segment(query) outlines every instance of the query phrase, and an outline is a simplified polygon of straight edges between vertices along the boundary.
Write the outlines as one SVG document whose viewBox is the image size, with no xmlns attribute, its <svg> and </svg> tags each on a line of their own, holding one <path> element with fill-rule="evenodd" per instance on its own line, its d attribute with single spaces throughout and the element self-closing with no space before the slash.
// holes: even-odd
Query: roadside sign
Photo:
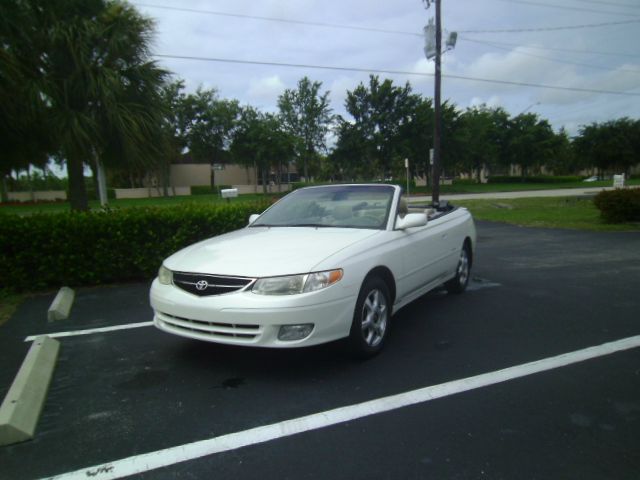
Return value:
<svg viewBox="0 0 640 480">
<path fill-rule="evenodd" d="M 625 176 L 626 175 L 623 174 L 619 175 L 614 175 L 613 178 L 613 187 L 616 188 L 624 188 L 625 184 Z"/>
</svg>

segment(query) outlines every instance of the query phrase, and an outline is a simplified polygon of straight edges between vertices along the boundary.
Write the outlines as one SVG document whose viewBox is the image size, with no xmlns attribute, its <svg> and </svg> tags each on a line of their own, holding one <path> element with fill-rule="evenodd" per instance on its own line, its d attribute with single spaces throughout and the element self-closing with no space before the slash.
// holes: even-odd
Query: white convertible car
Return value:
<svg viewBox="0 0 640 480">
<path fill-rule="evenodd" d="M 467 286 L 476 242 L 474 222 L 468 210 L 445 205 L 437 209 L 426 206 L 408 208 L 399 186 L 374 184 L 370 185 L 337 185 L 303 188 L 288 194 L 260 215 L 252 215 L 246 228 L 199 242 L 172 255 L 164 261 L 150 291 L 155 326 L 167 332 L 189 338 L 235 345 L 269 347 L 290 347 L 309 346 L 347 337 L 356 354 L 367 356 L 377 353 L 385 342 L 392 314 L 427 292 L 444 284 L 449 292 L 463 292 Z"/>
</svg>

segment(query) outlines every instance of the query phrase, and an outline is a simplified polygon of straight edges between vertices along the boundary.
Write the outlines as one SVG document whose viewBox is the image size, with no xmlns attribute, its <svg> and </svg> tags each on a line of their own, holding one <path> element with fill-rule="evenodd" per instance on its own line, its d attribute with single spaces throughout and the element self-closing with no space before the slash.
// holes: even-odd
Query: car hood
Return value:
<svg viewBox="0 0 640 480">
<path fill-rule="evenodd" d="M 309 272 L 324 259 L 367 238 L 379 234 L 379 230 L 359 229 L 298 227 L 251 227 L 215 237 L 198 243 L 179 251 L 165 260 L 164 265 L 172 271 L 192 272 L 234 276 L 259 277 L 283 275 Z"/>
</svg>

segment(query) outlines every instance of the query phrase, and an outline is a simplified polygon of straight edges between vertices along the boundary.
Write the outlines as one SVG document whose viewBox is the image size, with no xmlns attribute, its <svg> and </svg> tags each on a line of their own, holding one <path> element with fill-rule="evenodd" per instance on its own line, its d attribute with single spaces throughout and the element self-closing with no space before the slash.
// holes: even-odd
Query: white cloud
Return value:
<svg viewBox="0 0 640 480">
<path fill-rule="evenodd" d="M 247 95 L 255 102 L 261 102 L 265 104 L 259 106 L 266 107 L 267 110 L 272 110 L 276 103 L 279 95 L 282 94 L 286 87 L 278 75 L 274 75 L 253 80 L 250 81 Z"/>
<path fill-rule="evenodd" d="M 562 119 L 573 124 L 583 124 L 626 115 L 640 117 L 640 102 L 635 98 L 459 80 L 445 76 L 455 75 L 533 84 L 559 85 L 575 88 L 628 91 L 640 84 L 640 75 L 625 70 L 640 69 L 638 65 L 621 65 L 619 54 L 635 54 L 633 46 L 640 44 L 640 30 L 633 24 L 609 28 L 580 29 L 510 34 L 473 34 L 463 30 L 522 29 L 560 25 L 578 25 L 603 22 L 603 17 L 585 12 L 554 9 L 540 5 L 512 4 L 497 0 L 456 0 L 443 6 L 444 30 L 460 32 L 457 47 L 443 56 L 443 97 L 463 107 L 480 103 L 503 107 L 514 115 L 538 101 L 541 105 L 532 110 L 545 112 L 558 128 Z M 145 7 L 139 7 L 157 20 L 158 32 L 155 53 L 314 65 L 327 65 L 428 73 L 433 73 L 433 63 L 423 58 L 423 40 L 420 35 L 406 35 L 322 27 Z M 159 61 L 185 80 L 189 90 L 201 84 L 206 88 L 217 88 L 221 96 L 240 100 L 266 110 L 275 110 L 278 96 L 286 88 L 294 88 L 302 75 L 323 82 L 323 88 L 331 90 L 332 107 L 337 114 L 343 112 L 345 94 L 361 81 L 368 82 L 368 73 L 229 63 L 218 63 L 164 58 Z M 419 34 L 434 10 L 425 11 L 420 0 L 397 0 L 390 2 L 379 0 L 225 0 L 182 0 L 180 7 L 250 15 L 383 29 Z M 401 85 L 408 79 L 416 92 L 431 97 L 433 93 L 433 76 L 379 74 Z M 606 51 L 614 55 L 601 55 L 560 51 L 556 48 L 593 52 Z M 597 104 L 599 108 L 578 110 L 574 115 L 575 107 L 587 103 Z M 597 65 L 609 70 L 588 69 L 574 63 Z M 497 47 L 465 39 L 503 43 Z M 551 62 L 538 56 L 545 56 L 573 64 Z M 553 50 L 532 50 L 526 46 L 547 47 Z"/>
<path fill-rule="evenodd" d="M 477 97 L 473 97 L 467 106 L 472 107 L 478 107 L 484 105 L 490 108 L 495 108 L 503 106 L 503 103 L 501 99 L 498 95 L 492 95 L 487 98 Z"/>
</svg>

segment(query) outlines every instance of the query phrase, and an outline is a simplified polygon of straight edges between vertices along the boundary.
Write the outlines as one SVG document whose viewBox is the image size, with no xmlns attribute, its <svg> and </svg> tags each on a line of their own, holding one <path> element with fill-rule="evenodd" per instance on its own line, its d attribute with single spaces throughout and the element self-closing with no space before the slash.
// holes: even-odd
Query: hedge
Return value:
<svg viewBox="0 0 640 480">
<path fill-rule="evenodd" d="M 117 209 L 84 213 L 41 214 L 23 217 L 5 214 L 0 215 L 0 288 L 16 291 L 34 291 L 51 287 L 92 285 L 133 280 L 149 280 L 154 277 L 162 260 L 174 252 L 188 245 L 207 238 L 244 227 L 250 214 L 261 212 L 269 205 L 265 202 L 215 205 L 184 204 L 172 207 L 152 207 Z"/>
<path fill-rule="evenodd" d="M 607 223 L 621 223 L 635 221 L 640 221 L 640 188 L 628 188 L 626 189 L 618 189 L 607 191 L 602 191 L 594 197 L 594 204 L 600 211 L 601 218 Z"/>
<path fill-rule="evenodd" d="M 488 179 L 488 183 L 540 183 L 557 184 L 564 183 L 579 182 L 583 180 L 583 177 L 577 176 L 529 176 L 525 177 L 519 176 L 490 176 Z"/>
</svg>

